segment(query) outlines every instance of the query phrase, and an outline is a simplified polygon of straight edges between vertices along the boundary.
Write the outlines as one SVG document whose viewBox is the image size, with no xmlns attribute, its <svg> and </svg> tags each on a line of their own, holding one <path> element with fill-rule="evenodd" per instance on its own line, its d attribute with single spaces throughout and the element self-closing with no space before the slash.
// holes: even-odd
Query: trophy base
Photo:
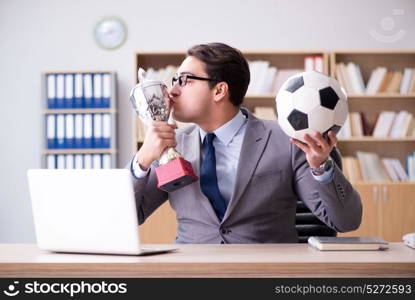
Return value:
<svg viewBox="0 0 415 300">
<path fill-rule="evenodd" d="M 160 166 L 155 169 L 158 180 L 158 184 L 157 187 L 167 192 L 172 192 L 198 180 L 198 177 L 194 173 L 192 166 L 189 162 L 182 158 L 177 158 L 165 164 Z"/>
</svg>

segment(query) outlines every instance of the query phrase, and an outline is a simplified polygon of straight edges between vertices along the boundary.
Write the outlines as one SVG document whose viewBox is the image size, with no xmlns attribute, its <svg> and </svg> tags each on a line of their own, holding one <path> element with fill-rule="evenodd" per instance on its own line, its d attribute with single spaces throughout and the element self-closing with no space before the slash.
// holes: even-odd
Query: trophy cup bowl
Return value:
<svg viewBox="0 0 415 300">
<path fill-rule="evenodd" d="M 171 111 L 171 104 L 170 97 L 166 85 L 160 81 L 154 80 L 146 80 L 144 70 L 140 68 L 138 73 L 139 83 L 131 90 L 130 97 L 131 104 L 139 117 L 143 122 L 148 125 L 153 121 L 161 121 L 168 122 Z M 193 170 L 191 163 L 185 160 L 179 152 L 170 146 L 163 152 L 158 161 L 160 165 L 155 168 L 158 181 L 157 187 L 167 192 L 172 192 L 198 180 Z"/>
</svg>

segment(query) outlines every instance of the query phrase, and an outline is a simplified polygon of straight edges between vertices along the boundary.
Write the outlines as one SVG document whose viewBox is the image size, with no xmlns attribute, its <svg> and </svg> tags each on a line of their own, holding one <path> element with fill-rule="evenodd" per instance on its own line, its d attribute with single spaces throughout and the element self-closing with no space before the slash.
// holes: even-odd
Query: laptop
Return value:
<svg viewBox="0 0 415 300">
<path fill-rule="evenodd" d="M 130 171 L 126 169 L 32 169 L 27 171 L 38 248 L 56 252 L 64 252 L 129 255 L 145 255 L 171 252 L 179 250 L 167 247 L 152 249 L 140 247 L 140 242 L 137 213 Z"/>
</svg>

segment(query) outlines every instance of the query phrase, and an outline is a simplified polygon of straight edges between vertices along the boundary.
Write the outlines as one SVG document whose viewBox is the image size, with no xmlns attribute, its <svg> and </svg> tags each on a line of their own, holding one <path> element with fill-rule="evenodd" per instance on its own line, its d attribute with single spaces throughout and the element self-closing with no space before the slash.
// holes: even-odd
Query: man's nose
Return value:
<svg viewBox="0 0 415 300">
<path fill-rule="evenodd" d="M 180 93 L 180 89 L 178 88 L 178 84 L 176 84 L 178 83 L 174 84 L 171 88 L 169 92 L 171 96 L 178 96 Z"/>
</svg>

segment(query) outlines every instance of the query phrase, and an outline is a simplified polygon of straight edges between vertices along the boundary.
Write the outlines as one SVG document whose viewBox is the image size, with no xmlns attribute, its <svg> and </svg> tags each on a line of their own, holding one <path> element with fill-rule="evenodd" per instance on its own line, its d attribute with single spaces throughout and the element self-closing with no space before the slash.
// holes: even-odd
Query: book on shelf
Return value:
<svg viewBox="0 0 415 300">
<path fill-rule="evenodd" d="M 388 174 L 392 182 L 398 182 L 402 180 L 401 178 L 400 180 L 400 175 L 397 170 L 394 161 L 394 159 L 390 158 L 382 158 L 382 162 L 385 167 Z M 399 159 L 398 162 L 400 165 Z"/>
<path fill-rule="evenodd" d="M 406 159 L 406 170 L 399 159 L 395 158 L 380 158 L 374 153 L 369 153 L 358 151 L 357 157 L 347 156 L 342 157 L 343 172 L 347 179 L 353 182 L 360 181 L 388 181 L 397 182 L 415 180 L 414 176 L 415 172 L 413 163 L 414 155 L 408 155 Z M 375 173 L 380 171 L 380 174 Z"/>
<path fill-rule="evenodd" d="M 389 248 L 388 242 L 376 237 L 329 237 L 317 236 L 313 236 L 308 238 L 308 244 L 313 247 L 319 250 L 325 251 L 342 250 L 351 251 L 374 250 L 385 250 Z"/>
<path fill-rule="evenodd" d="M 414 130 L 414 119 L 413 114 L 407 111 L 403 110 L 398 112 L 392 111 L 384 111 L 380 112 L 376 121 L 375 126 L 373 132 L 373 137 L 385 137 L 400 138 L 413 136 Z"/>
<path fill-rule="evenodd" d="M 396 116 L 396 112 L 392 111 L 381 111 L 379 115 L 376 122 L 373 132 L 373 137 L 381 138 L 384 137 L 388 137 L 391 131 L 392 126 L 395 118 Z"/>
<path fill-rule="evenodd" d="M 383 79 L 387 72 L 387 68 L 383 67 L 377 67 L 377 68 L 373 70 L 370 77 L 369 78 L 366 89 L 366 94 L 376 94 L 380 88 L 381 85 L 383 81 Z"/>
<path fill-rule="evenodd" d="M 342 158 L 343 172 L 348 180 L 353 181 L 363 181 L 363 178 L 361 168 L 358 159 L 354 157 L 350 156 L 343 156 Z"/>
<path fill-rule="evenodd" d="M 304 70 L 307 71 L 317 71 L 323 73 L 324 71 L 323 57 L 320 55 L 306 55 L 304 59 Z"/>
<path fill-rule="evenodd" d="M 362 137 L 364 134 L 363 125 L 362 121 L 361 114 L 360 112 L 352 112 L 350 113 L 351 127 L 351 132 L 352 136 L 357 137 Z"/>
<path fill-rule="evenodd" d="M 346 63 L 341 62 L 336 65 L 335 75 L 341 85 L 346 89 L 347 93 L 354 94 L 380 94 L 384 93 L 399 94 L 406 94 L 415 93 L 415 68 L 405 68 L 399 71 L 395 71 L 389 70 L 385 67 L 381 66 L 375 68 L 371 73 L 366 86 L 365 86 L 361 70 L 359 65 L 352 62 Z"/>
<path fill-rule="evenodd" d="M 272 66 L 269 61 L 263 60 L 248 61 L 251 77 L 247 92 L 247 96 L 254 95 L 263 95 L 276 94 L 284 82 L 290 77 L 301 72 L 315 70 L 323 73 L 324 69 L 323 56 L 319 55 L 307 55 L 304 59 L 304 69 L 281 69 L 276 66 Z"/>
<path fill-rule="evenodd" d="M 396 71 L 394 72 L 390 82 L 386 88 L 386 93 L 399 93 L 402 79 L 402 72 Z"/>
<path fill-rule="evenodd" d="M 342 62 L 336 65 L 336 77 L 339 81 L 340 85 L 345 88 L 346 92 L 349 94 L 363 94 L 365 89 L 363 79 L 360 68 L 357 64 L 350 62 L 346 64 Z"/>
<path fill-rule="evenodd" d="M 391 137 L 398 138 L 404 137 L 408 135 L 407 131 L 411 122 L 413 118 L 412 114 L 407 111 L 402 110 L 404 111 L 399 111 L 396 115 L 392 125 L 391 128 L 389 136 Z"/>
<path fill-rule="evenodd" d="M 389 181 L 390 179 L 384 166 L 378 155 L 376 153 L 360 151 L 357 151 L 356 154 L 361 168 L 363 180 L 366 181 Z"/>
</svg>

